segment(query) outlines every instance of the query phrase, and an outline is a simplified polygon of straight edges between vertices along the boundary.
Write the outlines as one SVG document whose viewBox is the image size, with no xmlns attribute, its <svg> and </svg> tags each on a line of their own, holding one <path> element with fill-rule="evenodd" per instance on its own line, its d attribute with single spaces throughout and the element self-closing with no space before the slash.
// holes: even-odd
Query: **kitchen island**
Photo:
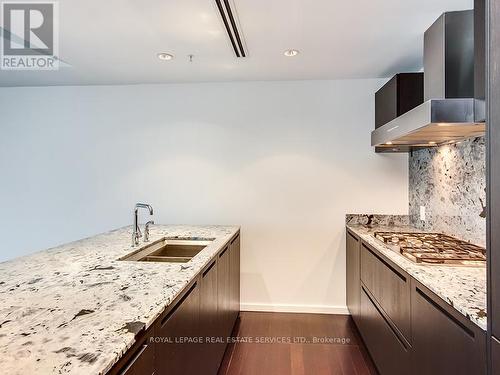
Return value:
<svg viewBox="0 0 500 375">
<path fill-rule="evenodd" d="M 151 229 L 150 242 L 164 238 L 198 238 L 211 239 L 210 244 L 187 263 L 167 263 L 122 261 L 118 260 L 134 250 L 130 245 L 132 229 L 127 227 L 9 261 L 0 263 L 0 365 L 4 374 L 103 374 L 109 371 L 136 342 L 138 335 L 150 328 L 174 301 L 191 286 L 202 270 L 208 266 L 231 242 L 239 234 L 239 226 L 184 226 L 158 225 Z"/>
</svg>

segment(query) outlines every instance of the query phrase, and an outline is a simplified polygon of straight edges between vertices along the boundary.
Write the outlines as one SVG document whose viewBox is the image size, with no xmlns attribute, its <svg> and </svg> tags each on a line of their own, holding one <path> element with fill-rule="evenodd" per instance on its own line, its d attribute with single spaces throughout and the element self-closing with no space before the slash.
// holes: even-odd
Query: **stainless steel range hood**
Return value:
<svg viewBox="0 0 500 375">
<path fill-rule="evenodd" d="M 481 77 L 479 70 L 484 68 L 482 62 L 474 57 L 481 55 L 480 46 L 474 44 L 474 10 L 444 13 L 424 34 L 424 103 L 373 131 L 371 135 L 371 144 L 376 147 L 378 152 L 406 152 L 416 149 L 450 143 L 472 137 L 482 136 L 485 132 L 485 102 L 477 87 L 475 92 L 475 77 Z"/>
<path fill-rule="evenodd" d="M 462 99 L 431 99 L 419 106 L 372 132 L 371 136 L 372 146 L 377 146 L 381 152 L 407 152 L 415 149 L 431 147 L 454 142 L 473 137 L 484 136 L 486 127 L 484 121 L 485 112 L 484 101 L 480 101 L 470 98 Z"/>
</svg>

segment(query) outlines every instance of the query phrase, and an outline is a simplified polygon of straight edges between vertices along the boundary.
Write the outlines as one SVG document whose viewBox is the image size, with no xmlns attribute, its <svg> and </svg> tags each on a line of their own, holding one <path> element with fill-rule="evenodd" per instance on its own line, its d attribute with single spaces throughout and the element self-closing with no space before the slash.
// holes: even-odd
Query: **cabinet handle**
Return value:
<svg viewBox="0 0 500 375">
<path fill-rule="evenodd" d="M 368 247 L 363 243 L 363 247 L 368 251 L 381 262 L 394 273 L 401 279 L 405 282 L 407 282 L 407 278 L 398 271 L 386 261 L 378 255 L 371 249 Z"/>
<path fill-rule="evenodd" d="M 357 241 L 355 242 L 359 242 L 358 238 L 357 238 L 348 231 L 347 232 L 348 236 L 352 238 L 352 240 Z"/>
<path fill-rule="evenodd" d="M 447 317 L 449 319 L 461 328 L 466 333 L 472 338 L 474 339 L 475 335 L 473 331 L 453 316 L 437 303 L 423 291 L 418 287 L 415 287 L 416 291 L 421 297 Z"/>
<path fill-rule="evenodd" d="M 205 277 L 214 266 L 216 262 L 215 263 L 215 259 L 210 266 L 203 272 L 202 277 Z"/>
<path fill-rule="evenodd" d="M 403 347 L 406 351 L 407 351 L 409 347 L 401 338 L 390 323 L 389 323 L 388 319 L 384 314 L 376 303 L 375 303 L 370 294 L 365 288 L 362 284 L 361 288 L 364 293 L 372 305 L 378 313 L 388 327 L 392 333 Z"/>
<path fill-rule="evenodd" d="M 124 367 L 119 373 L 119 375 L 125 375 L 130 369 L 134 364 L 139 357 L 143 354 L 146 349 L 147 349 L 148 345 L 144 342 L 141 346 L 136 352 L 133 356 L 127 363 Z"/>
<path fill-rule="evenodd" d="M 219 258 L 223 256 L 228 249 L 228 247 L 227 247 L 219 254 Z"/>
<path fill-rule="evenodd" d="M 231 245 L 235 243 L 237 239 L 238 240 L 239 239 L 239 235 L 238 235 L 231 241 Z"/>
<path fill-rule="evenodd" d="M 197 285 L 197 283 L 195 282 L 186 294 L 182 297 L 168 314 L 161 320 L 161 325 L 160 323 L 161 328 L 163 328 L 168 319 L 174 314 L 184 301 L 188 298 L 191 293 L 195 288 Z"/>
</svg>

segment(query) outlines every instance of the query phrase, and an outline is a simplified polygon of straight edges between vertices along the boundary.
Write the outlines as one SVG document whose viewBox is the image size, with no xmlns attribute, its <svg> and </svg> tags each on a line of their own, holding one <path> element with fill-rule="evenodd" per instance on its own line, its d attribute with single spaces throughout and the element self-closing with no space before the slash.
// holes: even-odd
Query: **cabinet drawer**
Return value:
<svg viewBox="0 0 500 375">
<path fill-rule="evenodd" d="M 218 321 L 218 316 L 217 297 L 218 293 L 217 288 L 217 264 L 215 259 L 202 274 L 200 281 L 200 336 L 206 338 L 214 338 L 220 336 Z M 216 374 L 223 354 L 222 349 L 223 345 L 213 343 L 209 341 L 200 345 L 200 355 L 199 360 L 204 366 L 204 371 L 206 375 Z"/>
<path fill-rule="evenodd" d="M 380 373 L 386 375 L 399 375 L 407 373 L 410 358 L 408 351 L 399 337 L 394 332 L 389 324 L 373 302 L 363 287 L 361 289 L 361 304 L 360 331 L 367 347 Z"/>
<path fill-rule="evenodd" d="M 386 314 L 395 327 L 405 338 L 409 343 L 411 336 L 411 320 L 410 301 L 411 295 L 410 278 L 406 273 L 398 269 L 383 258 L 373 250 L 362 243 L 361 250 L 361 280 Z"/>
<path fill-rule="evenodd" d="M 199 320 L 200 296 L 198 284 L 195 282 L 176 304 L 174 308 L 169 312 L 157 323 L 156 334 L 164 339 L 160 343 L 156 344 L 156 370 L 157 374 L 181 375 L 182 374 L 198 374 L 203 364 L 198 360 L 192 360 L 200 358 L 199 351 L 200 345 L 188 339 L 194 339 L 198 337 L 200 331 L 199 326 Z"/>
<path fill-rule="evenodd" d="M 240 309 L 240 237 L 239 235 L 231 242 L 230 249 L 230 301 L 231 321 L 233 327 L 239 315 Z"/>
<path fill-rule="evenodd" d="M 150 375 L 154 374 L 154 350 L 153 345 L 145 341 L 137 350 L 132 357 L 129 362 L 119 373 L 119 375 Z"/>
<path fill-rule="evenodd" d="M 486 337 L 485 332 L 462 316 L 438 297 L 417 282 L 412 281 L 412 302 L 413 348 L 413 360 L 412 367 L 415 375 L 423 374 L 430 375 L 453 374 L 453 375 L 486 374 Z"/>
</svg>

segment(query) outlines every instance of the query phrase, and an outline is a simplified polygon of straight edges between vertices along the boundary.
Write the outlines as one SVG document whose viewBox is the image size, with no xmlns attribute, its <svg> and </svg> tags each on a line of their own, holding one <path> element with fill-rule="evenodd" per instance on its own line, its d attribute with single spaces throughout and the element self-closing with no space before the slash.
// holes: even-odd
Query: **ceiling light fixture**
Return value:
<svg viewBox="0 0 500 375">
<path fill-rule="evenodd" d="M 434 141 L 429 141 L 429 145 L 436 145 L 436 142 Z"/>
<path fill-rule="evenodd" d="M 388 141 L 387 143 L 386 141 L 386 145 L 391 145 L 394 143 L 390 141 Z"/>
<path fill-rule="evenodd" d="M 165 61 L 171 60 L 175 57 L 171 54 L 165 53 L 158 53 L 157 56 L 159 59 Z"/>
<path fill-rule="evenodd" d="M 284 55 L 288 57 L 293 57 L 297 56 L 300 52 L 298 50 L 294 49 L 289 49 L 285 51 L 284 50 Z"/>
</svg>

